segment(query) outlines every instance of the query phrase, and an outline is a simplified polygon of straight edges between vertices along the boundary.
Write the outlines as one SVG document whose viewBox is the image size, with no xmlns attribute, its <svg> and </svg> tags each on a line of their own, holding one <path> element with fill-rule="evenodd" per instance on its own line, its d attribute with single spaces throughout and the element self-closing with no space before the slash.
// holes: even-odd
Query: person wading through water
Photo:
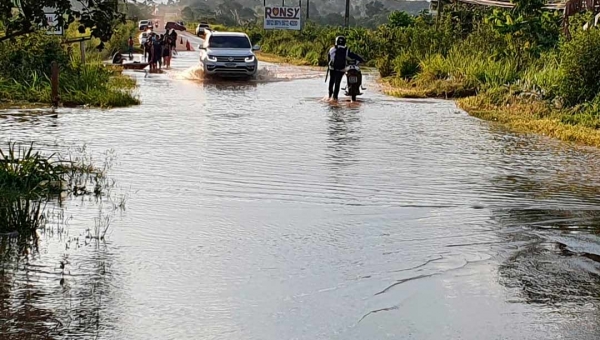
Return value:
<svg viewBox="0 0 600 340">
<path fill-rule="evenodd" d="M 157 48 L 156 52 L 158 55 L 158 63 L 159 69 L 162 69 L 163 59 L 164 40 L 164 35 L 160 35 L 157 42 Z"/>
<path fill-rule="evenodd" d="M 346 46 L 346 38 L 342 36 L 338 36 L 335 41 L 335 45 L 329 50 L 328 57 L 328 61 L 330 77 L 329 84 L 329 100 L 338 101 L 338 97 L 340 89 L 340 85 L 344 75 L 348 59 L 352 59 L 357 61 L 363 63 L 364 59 L 358 55 L 350 51 Z"/>
<path fill-rule="evenodd" d="M 176 51 L 177 38 L 177 34 L 175 30 L 176 29 L 172 29 L 170 33 L 170 36 L 172 40 L 171 43 L 172 44 L 171 46 L 173 51 Z"/>
<path fill-rule="evenodd" d="M 165 35 L 164 37 L 163 46 L 163 52 L 162 54 L 164 61 L 165 68 L 169 69 L 170 67 L 171 53 L 172 44 L 171 43 L 171 39 L 169 35 Z"/>
<path fill-rule="evenodd" d="M 160 59 L 161 53 L 159 53 L 159 49 L 158 40 L 156 35 L 152 35 L 151 39 L 150 37 L 149 52 L 150 68 L 150 72 L 155 72 L 157 69 L 157 65 L 158 61 L 159 57 Z"/>
<path fill-rule="evenodd" d="M 128 48 L 129 56 L 130 60 L 133 59 L 133 55 L 134 41 L 131 35 L 128 40 Z"/>
</svg>

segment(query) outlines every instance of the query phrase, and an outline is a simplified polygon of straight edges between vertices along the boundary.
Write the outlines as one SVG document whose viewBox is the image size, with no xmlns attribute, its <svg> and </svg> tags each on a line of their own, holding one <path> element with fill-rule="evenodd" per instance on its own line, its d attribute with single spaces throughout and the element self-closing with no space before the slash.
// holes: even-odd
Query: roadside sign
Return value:
<svg viewBox="0 0 600 340">
<path fill-rule="evenodd" d="M 264 29 L 291 30 L 301 30 L 301 7 L 270 6 L 265 6 L 264 25 Z"/>
<path fill-rule="evenodd" d="M 55 13 L 50 13 L 46 12 L 45 14 L 47 23 L 47 34 L 50 35 L 63 35 L 64 33 L 63 27 L 59 25 L 58 20 L 58 15 Z"/>
</svg>

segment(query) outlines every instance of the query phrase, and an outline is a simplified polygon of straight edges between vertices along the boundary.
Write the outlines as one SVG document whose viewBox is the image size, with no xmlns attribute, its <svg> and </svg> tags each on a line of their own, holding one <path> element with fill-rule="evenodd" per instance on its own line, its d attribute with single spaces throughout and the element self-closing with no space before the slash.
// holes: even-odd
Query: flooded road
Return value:
<svg viewBox="0 0 600 340">
<path fill-rule="evenodd" d="M 394 99 L 378 93 L 371 84 L 360 104 L 332 106 L 319 100 L 326 92 L 322 71 L 269 65 L 257 82 L 243 83 L 204 81 L 193 68 L 198 54 L 182 51 L 165 74 L 132 73 L 138 80 L 142 106 L 116 110 L 64 109 L 56 115 L 43 112 L 4 111 L 0 118 L 1 140 L 38 143 L 51 151 L 84 144 L 97 160 L 112 149 L 116 159 L 109 174 L 128 195 L 126 209 L 113 217 L 106 242 L 85 245 L 79 236 L 95 224 L 98 208 L 77 198 L 66 202 L 66 233 L 42 233 L 39 250 L 26 260 L 6 259 L 0 276 L 0 338 L 21 339 L 31 335 L 52 339 L 417 339 L 599 339 L 600 254 L 597 170 L 600 152 L 573 147 L 539 137 L 516 135 L 471 117 L 447 101 Z M 58 265 L 67 258 L 65 275 Z"/>
</svg>

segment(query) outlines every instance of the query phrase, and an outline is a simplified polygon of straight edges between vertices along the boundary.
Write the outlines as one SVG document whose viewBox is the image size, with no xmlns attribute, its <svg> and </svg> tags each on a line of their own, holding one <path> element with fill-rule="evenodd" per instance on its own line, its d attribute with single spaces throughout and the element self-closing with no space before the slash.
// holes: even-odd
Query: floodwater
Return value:
<svg viewBox="0 0 600 340">
<path fill-rule="evenodd" d="M 138 80 L 142 106 L 115 110 L 63 109 L 56 114 L 44 111 L 4 111 L 0 116 L 1 140 L 35 142 L 50 151 L 85 145 L 98 161 L 108 152 L 116 158 L 109 174 L 126 198 L 126 208 L 111 215 L 109 234 L 104 242 L 85 240 L 85 231 L 100 223 L 98 204 L 84 199 L 69 199 L 58 219 L 67 220 L 58 231 L 42 231 L 38 249 L 27 255 L 4 260 L 0 277 L 0 338 L 7 339 L 397 339 L 598 339 L 600 335 L 600 268 L 598 151 L 571 146 L 540 137 L 513 134 L 494 125 L 468 116 L 449 101 L 392 99 L 379 93 L 371 83 L 361 103 L 332 106 L 319 100 L 326 92 L 322 71 L 269 65 L 253 83 L 204 81 L 194 69 L 196 52 L 182 52 L 173 62 L 174 69 L 163 74 L 132 73 Z"/>
</svg>

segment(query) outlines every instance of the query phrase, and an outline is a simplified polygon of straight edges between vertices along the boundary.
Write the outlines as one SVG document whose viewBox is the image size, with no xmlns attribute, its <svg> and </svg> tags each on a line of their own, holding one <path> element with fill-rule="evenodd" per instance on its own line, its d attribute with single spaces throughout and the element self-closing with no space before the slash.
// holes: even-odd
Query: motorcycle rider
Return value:
<svg viewBox="0 0 600 340">
<path fill-rule="evenodd" d="M 329 50 L 328 57 L 328 62 L 330 75 L 329 90 L 329 100 L 332 99 L 337 102 L 340 89 L 340 85 L 346 69 L 348 59 L 352 59 L 362 63 L 364 59 L 358 55 L 350 51 L 346 44 L 346 38 L 343 36 L 338 36 L 335 41 L 335 45 Z"/>
</svg>

